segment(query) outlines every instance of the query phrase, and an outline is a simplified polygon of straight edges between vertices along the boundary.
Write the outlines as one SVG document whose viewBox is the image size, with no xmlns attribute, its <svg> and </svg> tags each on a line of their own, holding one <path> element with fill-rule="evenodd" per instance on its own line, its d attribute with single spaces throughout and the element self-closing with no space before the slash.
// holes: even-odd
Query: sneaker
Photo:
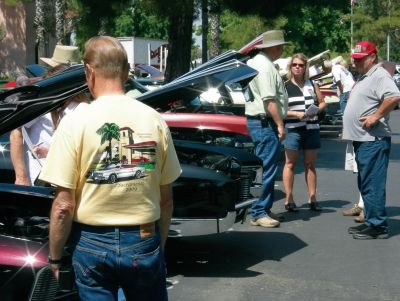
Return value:
<svg viewBox="0 0 400 301">
<path fill-rule="evenodd" d="M 358 226 L 349 227 L 348 229 L 348 233 L 350 234 L 354 234 L 362 231 L 367 228 L 369 227 L 367 225 L 363 223 L 364 224 L 362 224 Z"/>
<path fill-rule="evenodd" d="M 364 211 L 361 211 L 360 215 L 354 218 L 354 221 L 358 223 L 364 223 L 365 221 Z"/>
<path fill-rule="evenodd" d="M 259 226 L 263 227 L 270 228 L 278 227 L 280 224 L 280 222 L 268 216 L 265 216 L 258 219 L 254 219 L 250 220 L 250 224 L 254 226 Z"/>
<path fill-rule="evenodd" d="M 363 230 L 359 232 L 354 233 L 353 236 L 354 239 L 366 240 L 373 239 L 387 239 L 389 236 L 388 231 L 385 229 L 373 227 L 368 227 Z"/>
<path fill-rule="evenodd" d="M 276 214 L 272 212 L 271 212 L 267 214 L 269 215 L 268 216 L 273 219 L 278 221 L 281 222 L 285 219 L 284 218 L 283 214 Z"/>
<path fill-rule="evenodd" d="M 351 208 L 346 209 L 342 212 L 344 216 L 356 216 L 360 215 L 360 214 L 363 210 L 362 208 L 357 205 L 359 204 L 353 204 L 355 205 Z"/>
</svg>

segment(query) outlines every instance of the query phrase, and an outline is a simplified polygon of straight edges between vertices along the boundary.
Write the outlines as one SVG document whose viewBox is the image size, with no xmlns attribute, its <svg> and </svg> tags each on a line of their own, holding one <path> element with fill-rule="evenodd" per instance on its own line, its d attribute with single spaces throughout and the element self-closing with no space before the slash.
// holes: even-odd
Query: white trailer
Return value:
<svg viewBox="0 0 400 301">
<path fill-rule="evenodd" d="M 167 52 L 168 54 L 167 46 L 168 42 L 163 40 L 147 38 L 133 37 L 118 37 L 118 39 L 126 50 L 131 68 L 133 68 L 139 64 L 143 64 L 150 65 L 157 68 L 161 71 L 165 71 Z"/>
</svg>

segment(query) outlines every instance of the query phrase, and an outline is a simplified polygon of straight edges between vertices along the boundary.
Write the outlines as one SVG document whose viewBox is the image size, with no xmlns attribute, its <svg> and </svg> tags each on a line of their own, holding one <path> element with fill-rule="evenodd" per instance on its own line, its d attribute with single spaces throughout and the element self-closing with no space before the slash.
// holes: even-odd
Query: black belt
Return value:
<svg viewBox="0 0 400 301">
<path fill-rule="evenodd" d="M 257 115 L 246 115 L 246 118 L 251 119 L 261 120 L 265 120 L 269 122 L 273 122 L 273 119 L 271 117 L 267 116 L 264 114 L 261 114 Z"/>
<path fill-rule="evenodd" d="M 133 231 L 144 229 L 144 228 L 155 227 L 155 222 L 148 223 L 143 225 L 122 226 L 97 226 L 84 224 L 75 222 L 74 224 L 74 228 L 82 231 L 89 232 L 100 233 L 104 233 L 113 232 L 118 229 L 120 232 Z"/>
</svg>

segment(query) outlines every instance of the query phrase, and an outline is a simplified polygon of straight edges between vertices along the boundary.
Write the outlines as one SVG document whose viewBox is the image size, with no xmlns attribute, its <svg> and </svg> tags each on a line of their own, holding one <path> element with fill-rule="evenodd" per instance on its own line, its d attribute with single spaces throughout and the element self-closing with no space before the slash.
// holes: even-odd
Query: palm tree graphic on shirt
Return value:
<svg viewBox="0 0 400 301">
<path fill-rule="evenodd" d="M 113 123 L 105 123 L 95 132 L 101 136 L 101 144 L 105 143 L 107 140 L 109 143 L 107 151 L 109 157 L 109 161 L 113 160 L 112 159 L 112 139 L 116 139 L 118 142 L 120 139 L 120 128 L 117 124 Z"/>
</svg>

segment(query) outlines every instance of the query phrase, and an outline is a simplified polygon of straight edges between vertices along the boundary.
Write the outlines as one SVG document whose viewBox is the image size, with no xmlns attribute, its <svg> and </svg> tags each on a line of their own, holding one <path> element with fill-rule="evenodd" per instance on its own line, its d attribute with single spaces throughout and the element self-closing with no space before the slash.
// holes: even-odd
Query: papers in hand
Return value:
<svg viewBox="0 0 400 301">
<path fill-rule="evenodd" d="M 310 117 L 314 116 L 318 113 L 319 107 L 313 104 L 311 104 L 307 109 L 305 113 L 308 117 Z"/>
</svg>

